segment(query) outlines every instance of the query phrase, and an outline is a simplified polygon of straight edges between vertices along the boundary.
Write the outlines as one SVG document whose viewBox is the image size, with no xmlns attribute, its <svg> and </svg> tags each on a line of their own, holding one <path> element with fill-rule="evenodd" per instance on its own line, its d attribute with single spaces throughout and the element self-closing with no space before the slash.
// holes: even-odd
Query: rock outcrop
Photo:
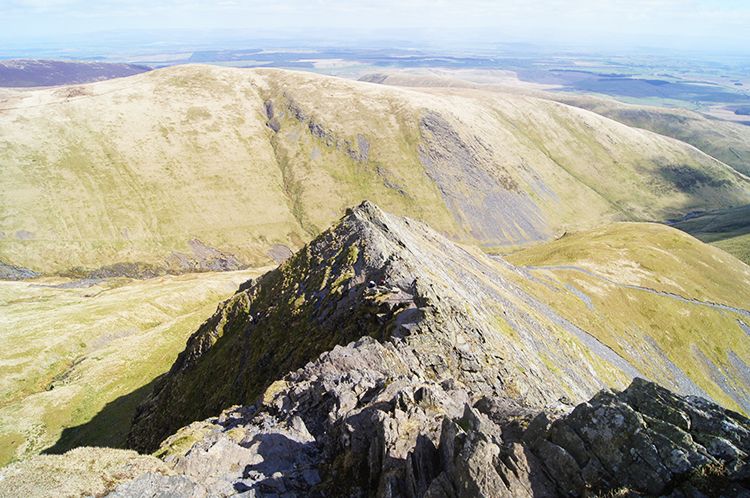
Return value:
<svg viewBox="0 0 750 498">
<path fill-rule="evenodd" d="M 607 385 L 596 376 L 597 369 L 624 370 L 631 378 L 639 371 L 606 347 L 600 347 L 602 358 L 587 359 L 565 344 L 559 344 L 558 330 L 563 327 L 575 335 L 586 336 L 593 350 L 597 341 L 525 293 L 488 261 L 473 255 L 439 235 L 423 223 L 391 216 L 367 201 L 277 269 L 246 285 L 193 335 L 171 369 L 138 410 L 129 439 L 132 448 L 152 452 L 163 439 L 190 422 L 212 416 L 232 405 L 253 403 L 274 380 L 300 368 L 337 344 L 344 345 L 365 336 L 410 348 L 409 359 L 401 369 L 421 372 L 424 379 L 437 383 L 451 378 L 473 394 L 497 394 L 523 399 L 531 406 L 541 407 L 572 397 L 580 402 Z M 549 368 L 546 358 L 552 357 L 563 369 Z"/>
<path fill-rule="evenodd" d="M 0 280 L 9 280 L 14 281 L 35 278 L 41 275 L 40 274 L 29 269 L 6 264 L 0 261 Z"/>
<path fill-rule="evenodd" d="M 506 397 L 486 396 L 472 402 L 471 396 L 450 379 L 438 385 L 409 370 L 409 350 L 365 338 L 344 347 L 338 347 L 272 386 L 256 407 L 232 407 L 217 417 L 192 424 L 166 440 L 158 453 L 179 475 L 146 474 L 120 488 L 109 497 L 155 496 L 169 488 L 175 497 L 233 496 L 526 497 L 581 497 L 615 491 L 632 496 L 698 497 L 703 496 L 747 496 L 750 492 L 750 420 L 700 398 L 679 396 L 653 383 L 638 378 L 622 393 L 606 389 L 565 415 L 552 411 L 535 412 Z"/>
</svg>

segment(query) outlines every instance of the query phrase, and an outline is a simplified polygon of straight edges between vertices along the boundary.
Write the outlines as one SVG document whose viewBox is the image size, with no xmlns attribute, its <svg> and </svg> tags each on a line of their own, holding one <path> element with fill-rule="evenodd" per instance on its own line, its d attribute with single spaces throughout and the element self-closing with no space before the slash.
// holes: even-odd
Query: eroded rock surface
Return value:
<svg viewBox="0 0 750 498">
<path fill-rule="evenodd" d="M 275 270 L 246 285 L 217 311 L 190 339 L 170 371 L 138 409 L 129 439 L 130 446 L 140 451 L 154 451 L 163 439 L 190 422 L 213 416 L 229 406 L 253 403 L 274 380 L 300 368 L 331 348 L 368 336 L 410 352 L 400 360 L 405 371 L 419 373 L 425 381 L 438 383 L 451 378 L 473 395 L 498 395 L 521 399 L 538 409 L 565 399 L 582 401 L 607 385 L 596 372 L 603 367 L 624 381 L 640 373 L 637 368 L 519 288 L 491 260 L 471 254 L 420 222 L 388 215 L 367 201 Z M 581 356 L 577 337 L 585 338 L 592 355 Z M 560 341 L 560 330 L 571 336 L 571 341 Z M 554 358 L 557 368 L 546 358 Z"/>
</svg>

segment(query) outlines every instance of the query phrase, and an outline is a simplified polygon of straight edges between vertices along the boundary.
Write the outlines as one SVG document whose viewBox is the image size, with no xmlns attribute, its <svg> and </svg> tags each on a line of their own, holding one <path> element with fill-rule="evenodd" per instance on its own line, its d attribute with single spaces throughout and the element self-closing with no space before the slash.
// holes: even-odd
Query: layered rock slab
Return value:
<svg viewBox="0 0 750 498">
<path fill-rule="evenodd" d="M 750 419 L 700 398 L 680 396 L 640 377 L 622 392 L 605 390 L 568 412 L 530 410 L 507 398 L 489 395 L 476 400 L 450 380 L 437 385 L 404 368 L 408 352 L 390 344 L 383 345 L 368 337 L 343 347 L 337 347 L 275 385 L 257 406 L 232 408 L 211 419 L 190 425 L 166 440 L 158 453 L 179 475 L 155 479 L 149 474 L 121 487 L 111 497 L 156 496 L 165 489 L 184 489 L 174 496 L 234 496 L 531 497 L 581 497 L 616 491 L 631 496 L 746 496 L 750 487 Z M 185 440 L 195 440 L 187 450 Z"/>
</svg>

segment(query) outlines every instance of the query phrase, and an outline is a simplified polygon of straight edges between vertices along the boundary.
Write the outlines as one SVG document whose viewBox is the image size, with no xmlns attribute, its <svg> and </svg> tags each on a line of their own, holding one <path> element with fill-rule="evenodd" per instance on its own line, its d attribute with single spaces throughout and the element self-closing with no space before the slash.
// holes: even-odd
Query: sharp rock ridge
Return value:
<svg viewBox="0 0 750 498">
<path fill-rule="evenodd" d="M 588 360 L 562 347 L 550 352 L 555 327 L 567 327 L 572 334 L 585 334 L 522 291 L 491 260 L 451 242 L 421 222 L 390 216 L 367 200 L 274 271 L 244 285 L 191 338 L 173 366 L 136 411 L 128 445 L 141 451 L 155 451 L 179 472 L 192 493 L 309 496 L 585 496 L 592 492 L 622 487 L 655 496 L 691 490 L 690 474 L 711 464 L 728 486 L 747 485 L 750 424 L 745 418 L 702 399 L 683 397 L 640 378 L 622 392 L 608 389 Z M 166 485 L 154 476 L 145 476 L 118 490 L 113 496 L 131 496 Z M 633 378 L 639 370 L 611 352 L 602 352 L 598 361 Z M 559 368 L 550 368 L 542 359 L 553 354 Z M 488 324 L 501 318 L 505 334 Z"/>
</svg>

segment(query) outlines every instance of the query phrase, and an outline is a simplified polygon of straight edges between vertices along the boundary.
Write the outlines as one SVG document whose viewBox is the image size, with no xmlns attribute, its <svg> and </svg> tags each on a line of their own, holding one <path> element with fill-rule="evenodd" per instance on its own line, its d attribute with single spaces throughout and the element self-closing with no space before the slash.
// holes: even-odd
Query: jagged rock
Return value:
<svg viewBox="0 0 750 498">
<path fill-rule="evenodd" d="M 472 407 L 470 396 L 452 382 L 430 383 L 406 368 L 405 351 L 365 337 L 346 346 L 335 348 L 270 388 L 254 410 L 236 406 L 205 422 L 193 424 L 190 431 L 202 435 L 184 455 L 165 459 L 199 488 L 220 497 L 247 492 L 247 496 L 368 496 L 391 497 L 580 497 L 615 489 L 634 496 L 743 496 L 750 481 L 749 447 L 742 437 L 750 427 L 750 420 L 704 400 L 678 396 L 650 382 L 638 378 L 623 392 L 604 390 L 559 419 L 544 410 L 529 424 L 522 437 L 504 441 L 502 413 L 529 415 L 526 410 L 502 398 L 483 397 Z M 690 423 L 686 432 L 664 418 L 686 425 L 681 413 L 700 414 L 700 424 Z M 182 431 L 179 438 L 166 440 L 162 454 L 171 455 L 170 445 L 189 436 Z M 657 401 L 660 412 L 671 416 L 655 419 Z M 118 489 L 119 496 L 140 496 Z M 699 441 L 715 446 L 713 453 Z"/>
<path fill-rule="evenodd" d="M 574 349 L 559 348 L 558 334 L 561 326 L 573 335 L 586 334 L 523 292 L 488 259 L 479 259 L 418 221 L 393 217 L 366 201 L 278 268 L 244 287 L 189 339 L 186 349 L 137 410 L 127 444 L 136 450 L 153 451 L 169 434 L 192 421 L 211 417 L 233 404 L 252 404 L 273 381 L 297 370 L 329 349 L 368 336 L 384 342 L 389 355 L 399 355 L 399 368 L 437 384 L 451 378 L 474 396 L 502 396 L 519 400 L 526 406 L 541 409 L 568 395 L 581 401 L 605 386 L 587 360 Z M 491 325 L 499 320 L 514 331 L 511 337 L 503 336 Z M 351 410 L 352 398 L 338 397 L 339 411 Z M 563 368 L 552 368 L 542 359 L 553 356 Z M 367 282 L 383 280 L 387 284 L 368 287 Z M 627 362 L 620 357 L 615 368 L 626 368 Z M 609 349 L 603 362 L 617 356 Z M 357 364 L 350 370 L 361 370 Z"/>
<path fill-rule="evenodd" d="M 679 396 L 653 383 L 638 378 L 621 394 L 603 390 L 591 400 L 576 407 L 571 414 L 550 424 L 545 414 L 541 414 L 530 426 L 526 439 L 543 462 L 560 488 L 575 496 L 582 496 L 586 488 L 604 489 L 614 487 L 626 487 L 637 492 L 657 496 L 685 480 L 691 473 L 707 465 L 724 462 L 731 467 L 748 468 L 746 436 L 750 421 L 742 416 L 699 398 Z M 583 483 L 569 481 L 583 476 Z M 725 484 L 733 478 L 727 477 Z"/>
<path fill-rule="evenodd" d="M 236 407 L 203 424 L 221 428 L 197 441 L 185 455 L 177 458 L 173 468 L 210 492 L 232 489 L 258 497 L 269 493 L 305 496 L 466 497 L 483 496 L 533 497 L 582 496 L 613 489 L 625 489 L 634 494 L 681 496 L 742 496 L 750 479 L 747 448 L 737 436 L 750 428 L 750 420 L 702 400 L 677 396 L 654 384 L 637 378 L 623 393 L 604 390 L 566 415 L 551 421 L 547 412 L 540 413 L 529 425 L 521 441 L 503 442 L 501 426 L 468 403 L 458 406 L 469 397 L 435 384 L 425 384 L 415 375 L 393 379 L 375 358 L 385 358 L 384 345 L 367 338 L 328 353 L 294 374 L 279 388 L 274 388 L 257 411 Z M 687 431 L 637 410 L 649 399 L 658 399 L 664 413 L 701 411 L 703 424 Z M 710 441 L 726 450 L 730 443 L 735 450 L 713 455 L 699 441 Z M 476 406 L 509 406 L 508 400 L 483 398 Z M 359 360 L 371 363 L 361 374 L 349 368 Z M 718 494 L 705 494 L 709 488 L 718 490 Z M 721 435 L 703 432 L 706 428 Z M 193 430 L 203 430 L 200 423 Z"/>
<path fill-rule="evenodd" d="M 29 269 L 6 264 L 0 260 L 0 280 L 8 280 L 15 281 L 36 278 L 42 275 Z"/>
<path fill-rule="evenodd" d="M 198 484 L 187 476 L 181 475 L 166 476 L 158 473 L 146 473 L 128 483 L 120 485 L 115 491 L 107 495 L 108 498 L 180 498 L 205 498 L 209 496 L 207 491 L 202 485 Z"/>
<path fill-rule="evenodd" d="M 169 428 L 190 422 L 202 414 L 213 414 L 204 422 L 194 422 L 163 442 L 157 454 L 210 493 L 293 496 L 463 497 L 467 496 L 580 497 L 621 488 L 632 494 L 697 496 L 709 489 L 695 477 L 699 472 L 711 477 L 713 488 L 737 494 L 750 482 L 750 420 L 700 398 L 682 396 L 638 377 L 621 393 L 602 384 L 586 359 L 558 344 L 555 357 L 564 368 L 549 368 L 541 358 L 554 328 L 585 335 L 527 295 L 491 267 L 422 224 L 389 216 L 367 201 L 276 270 L 246 285 L 194 334 L 172 368 L 137 411 L 129 441 L 138 448 L 152 450 Z M 499 316 L 489 301 L 500 304 L 513 334 L 502 335 L 487 324 Z M 635 370 L 610 350 L 599 359 Z M 598 394 L 570 410 L 571 399 L 581 401 L 598 390 Z M 510 288 L 514 301 L 499 291 Z"/>
</svg>

